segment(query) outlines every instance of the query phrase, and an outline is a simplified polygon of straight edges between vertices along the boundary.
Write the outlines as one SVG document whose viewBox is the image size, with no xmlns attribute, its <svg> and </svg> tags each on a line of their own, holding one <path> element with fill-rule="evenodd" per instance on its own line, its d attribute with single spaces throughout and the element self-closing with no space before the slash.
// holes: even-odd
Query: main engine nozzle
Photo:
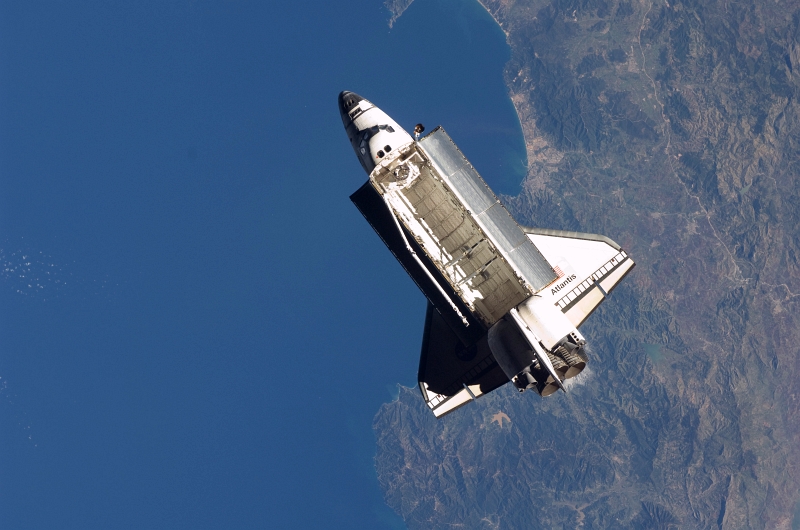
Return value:
<svg viewBox="0 0 800 530">
<path fill-rule="evenodd" d="M 531 373 L 531 367 L 529 366 L 521 372 L 514 377 L 513 382 L 516 388 L 521 392 L 537 387 L 537 381 Z"/>
<path fill-rule="evenodd" d="M 563 375 L 564 380 L 577 376 L 586 366 L 588 358 L 585 352 L 584 344 L 576 344 L 568 340 L 564 340 L 552 353 L 561 358 L 567 367 Z"/>
</svg>

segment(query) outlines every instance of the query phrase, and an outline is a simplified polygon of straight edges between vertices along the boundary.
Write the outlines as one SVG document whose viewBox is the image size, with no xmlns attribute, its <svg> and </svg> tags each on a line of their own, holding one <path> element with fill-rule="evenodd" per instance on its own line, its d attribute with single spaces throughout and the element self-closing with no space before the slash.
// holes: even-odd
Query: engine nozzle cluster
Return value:
<svg viewBox="0 0 800 530">
<path fill-rule="evenodd" d="M 585 369 L 588 359 L 584 348 L 585 342 L 581 340 L 577 344 L 571 341 L 572 337 L 567 336 L 552 352 L 546 352 L 555 372 L 562 381 L 575 377 Z M 521 392 L 528 390 L 534 390 L 543 397 L 547 397 L 557 391 L 559 386 L 552 376 L 542 367 L 538 361 L 534 362 L 522 370 L 512 380 L 514 385 Z"/>
</svg>

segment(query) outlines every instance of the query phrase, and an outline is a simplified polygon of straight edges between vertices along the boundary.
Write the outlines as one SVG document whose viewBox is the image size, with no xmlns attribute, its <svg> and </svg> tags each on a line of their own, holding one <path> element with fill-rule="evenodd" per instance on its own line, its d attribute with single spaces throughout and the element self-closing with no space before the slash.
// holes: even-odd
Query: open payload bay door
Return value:
<svg viewBox="0 0 800 530">
<path fill-rule="evenodd" d="M 399 226 L 397 231 L 407 232 L 423 252 L 425 259 L 445 282 L 447 291 L 452 291 L 487 330 L 510 310 L 557 278 L 555 272 L 442 128 L 438 127 L 418 142 L 397 148 L 370 173 L 370 181 Z"/>
<path fill-rule="evenodd" d="M 453 332 L 433 305 L 428 303 L 418 377 L 420 390 L 426 403 L 437 418 L 442 416 L 505 384 L 509 381 L 490 351 L 486 335 L 471 346 L 466 347 Z"/>
<path fill-rule="evenodd" d="M 620 246 L 610 239 L 600 235 L 566 231 L 522 227 L 524 231 L 552 266 L 558 275 L 557 279 L 536 295 L 551 298 L 553 302 L 576 327 L 580 326 L 633 268 L 635 263 Z"/>
</svg>

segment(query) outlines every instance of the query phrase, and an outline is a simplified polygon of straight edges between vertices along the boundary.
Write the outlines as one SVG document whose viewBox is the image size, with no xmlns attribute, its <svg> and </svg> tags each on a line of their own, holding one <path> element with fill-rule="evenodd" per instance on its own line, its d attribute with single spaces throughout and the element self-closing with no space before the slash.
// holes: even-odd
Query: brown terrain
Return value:
<svg viewBox="0 0 800 530">
<path fill-rule="evenodd" d="M 544 399 L 506 387 L 437 422 L 426 409 L 416 389 L 401 389 L 399 400 L 384 405 L 375 418 L 378 475 L 387 500 L 411 528 L 800 528 L 800 173 L 800 2 L 542 0 L 481 0 L 505 33 L 512 53 L 504 75 L 525 135 L 530 169 L 521 194 L 504 200 L 522 224 L 609 234 L 633 256 L 638 266 L 582 329 L 591 346 L 589 372 L 563 393 Z M 411 3 L 403 1 L 393 20 Z"/>
</svg>

